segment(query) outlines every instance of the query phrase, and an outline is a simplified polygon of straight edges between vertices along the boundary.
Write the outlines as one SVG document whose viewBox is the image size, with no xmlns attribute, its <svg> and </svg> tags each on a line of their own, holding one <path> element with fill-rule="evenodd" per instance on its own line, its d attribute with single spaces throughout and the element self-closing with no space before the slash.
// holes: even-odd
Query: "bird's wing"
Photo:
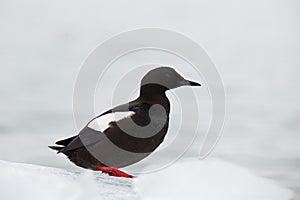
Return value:
<svg viewBox="0 0 300 200">
<path fill-rule="evenodd" d="M 96 143 L 101 140 L 102 134 L 103 136 L 102 132 L 97 131 L 86 126 L 80 132 L 68 145 L 61 150 L 61 152 L 63 152 L 77 149 L 83 147 L 91 145 Z"/>
<path fill-rule="evenodd" d="M 117 122 L 122 119 L 129 118 L 136 113 L 133 111 L 127 111 L 125 112 L 116 112 L 108 113 L 104 115 L 101 115 L 95 118 L 88 123 L 87 127 L 100 132 L 103 132 L 110 127 L 113 122 Z"/>
<path fill-rule="evenodd" d="M 61 152 L 68 151 L 92 145 L 100 141 L 104 136 L 103 131 L 109 128 L 110 124 L 114 122 L 118 121 L 127 117 L 130 117 L 135 114 L 139 108 L 139 104 L 134 102 L 133 103 L 125 104 L 116 107 L 103 113 L 89 121 L 87 125 L 82 129 L 78 135 L 74 137 L 72 141 L 65 147 L 61 150 Z"/>
</svg>

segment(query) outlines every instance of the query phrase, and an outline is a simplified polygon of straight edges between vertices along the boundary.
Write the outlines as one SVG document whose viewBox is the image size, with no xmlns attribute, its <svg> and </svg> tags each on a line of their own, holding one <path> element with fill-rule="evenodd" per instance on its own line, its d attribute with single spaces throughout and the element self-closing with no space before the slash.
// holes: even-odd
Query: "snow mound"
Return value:
<svg viewBox="0 0 300 200">
<path fill-rule="evenodd" d="M 104 174 L 97 172 L 91 172 L 86 169 L 86 173 L 67 171 L 68 170 L 38 166 L 26 164 L 12 163 L 0 161 L 0 184 L 1 190 L 0 195 L 0 199 L 5 200 L 42 200 L 82 200 L 86 199 L 91 200 L 115 200 L 135 199 L 132 184 L 132 179 L 110 177 Z"/>
<path fill-rule="evenodd" d="M 228 200 L 287 200 L 291 198 L 292 194 L 289 190 L 279 187 L 274 181 L 256 176 L 247 170 L 232 164 L 221 161 L 208 159 L 204 161 L 192 160 L 176 163 L 168 168 L 155 173 L 142 175 L 135 179 L 131 179 L 110 177 L 102 173 L 85 170 L 85 172 L 77 172 L 54 168 L 0 161 L 0 200 L 10 200 L 82 200 L 86 199 L 91 200 L 157 200 L 178 199 Z"/>
<path fill-rule="evenodd" d="M 279 186 L 272 180 L 256 176 L 247 170 L 238 166 L 221 161 L 208 159 L 206 160 L 191 160 L 174 164 L 168 168 L 152 174 L 142 175 L 135 183 L 138 192 L 141 197 L 144 197 L 143 200 L 174 200 L 181 199 L 197 200 L 201 199 L 206 200 L 284 200 L 292 199 L 293 194 L 290 190 L 282 188 Z"/>
</svg>

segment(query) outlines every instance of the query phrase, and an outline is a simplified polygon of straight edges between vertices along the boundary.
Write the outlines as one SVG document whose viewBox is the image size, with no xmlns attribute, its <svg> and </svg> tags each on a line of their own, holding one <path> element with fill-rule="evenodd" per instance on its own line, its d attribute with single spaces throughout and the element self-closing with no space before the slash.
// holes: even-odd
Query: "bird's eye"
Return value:
<svg viewBox="0 0 300 200">
<path fill-rule="evenodd" d="M 137 111 L 139 110 L 139 106 L 132 106 L 131 108 L 130 106 L 130 111 L 138 112 Z"/>
</svg>

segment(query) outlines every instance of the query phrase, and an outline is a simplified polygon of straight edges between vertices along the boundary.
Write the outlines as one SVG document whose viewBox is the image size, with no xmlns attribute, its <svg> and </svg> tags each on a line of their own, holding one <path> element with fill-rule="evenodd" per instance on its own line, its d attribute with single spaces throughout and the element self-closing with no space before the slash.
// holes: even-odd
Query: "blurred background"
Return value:
<svg viewBox="0 0 300 200">
<path fill-rule="evenodd" d="M 222 1 L 154 1 L 75 1 L 1 0 L 0 5 L 0 64 L 1 68 L 0 79 L 0 159 L 4 160 L 67 168 L 76 168 L 62 156 L 58 156 L 47 148 L 54 140 L 75 134 L 77 129 L 73 120 L 72 105 L 73 86 L 83 61 L 100 43 L 114 35 L 127 30 L 146 27 L 159 27 L 177 31 L 188 36 L 201 45 L 206 50 L 222 76 L 226 92 L 226 119 L 222 137 L 211 156 L 216 157 L 242 165 L 262 176 L 277 180 L 283 186 L 292 189 L 297 195 L 294 199 L 300 199 L 300 93 L 300 55 L 300 25 L 299 0 L 264 0 L 240 1 L 236 0 Z"/>
</svg>

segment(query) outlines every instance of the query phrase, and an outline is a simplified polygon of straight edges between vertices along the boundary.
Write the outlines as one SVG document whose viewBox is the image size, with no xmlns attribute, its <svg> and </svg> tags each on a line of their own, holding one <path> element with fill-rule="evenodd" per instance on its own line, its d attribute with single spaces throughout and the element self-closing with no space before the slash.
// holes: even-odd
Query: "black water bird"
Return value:
<svg viewBox="0 0 300 200">
<path fill-rule="evenodd" d="M 149 155 L 162 143 L 167 133 L 169 124 L 170 103 L 166 95 L 166 91 L 183 86 L 200 86 L 200 84 L 192 81 L 186 80 L 172 68 L 168 67 L 158 67 L 148 72 L 142 79 L 140 89 L 140 94 L 138 98 L 128 103 L 116 107 L 103 113 L 89 121 L 85 127 L 80 131 L 78 135 L 62 140 L 56 142 L 57 146 L 48 146 L 52 149 L 57 150 L 58 153 L 64 153 L 75 165 L 92 170 L 99 170 L 112 176 L 127 177 L 134 177 L 117 169 L 136 163 Z M 109 120 L 109 116 L 113 116 L 113 119 Z M 103 123 L 106 119 L 107 123 Z"/>
</svg>

